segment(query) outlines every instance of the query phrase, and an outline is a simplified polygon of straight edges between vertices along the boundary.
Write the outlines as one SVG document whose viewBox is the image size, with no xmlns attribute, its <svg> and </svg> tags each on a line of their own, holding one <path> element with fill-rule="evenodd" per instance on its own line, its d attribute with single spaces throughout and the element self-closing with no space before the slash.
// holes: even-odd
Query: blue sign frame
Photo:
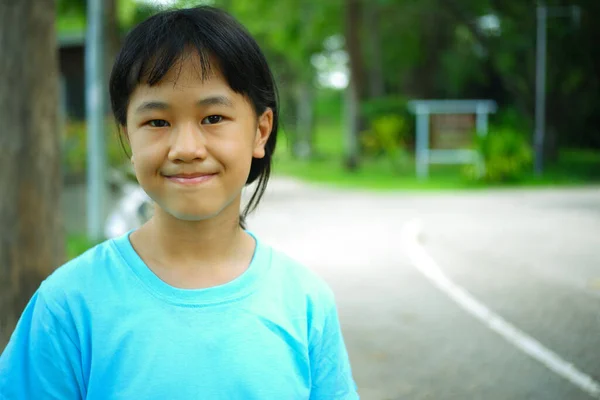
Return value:
<svg viewBox="0 0 600 400">
<path fill-rule="evenodd" d="M 474 163 L 483 168 L 482 161 L 475 150 L 467 149 L 430 149 L 430 137 L 429 116 L 437 114 L 476 114 L 476 130 L 478 135 L 483 136 L 487 135 L 488 127 L 488 115 L 497 111 L 497 104 L 491 100 L 413 100 L 408 103 L 409 110 L 416 115 L 416 171 L 418 179 L 426 179 L 429 175 L 429 164 L 465 164 Z"/>
</svg>

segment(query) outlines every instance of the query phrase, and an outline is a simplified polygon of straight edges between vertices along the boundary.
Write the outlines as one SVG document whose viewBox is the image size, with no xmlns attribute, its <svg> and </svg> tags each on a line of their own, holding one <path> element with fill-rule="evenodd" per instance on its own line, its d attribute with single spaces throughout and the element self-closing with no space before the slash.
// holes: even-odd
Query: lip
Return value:
<svg viewBox="0 0 600 400">
<path fill-rule="evenodd" d="M 187 185 L 195 185 L 203 183 L 208 181 L 212 179 L 216 174 L 196 174 L 186 175 L 180 174 L 182 175 L 178 175 L 164 176 L 170 181 L 178 184 Z"/>
</svg>

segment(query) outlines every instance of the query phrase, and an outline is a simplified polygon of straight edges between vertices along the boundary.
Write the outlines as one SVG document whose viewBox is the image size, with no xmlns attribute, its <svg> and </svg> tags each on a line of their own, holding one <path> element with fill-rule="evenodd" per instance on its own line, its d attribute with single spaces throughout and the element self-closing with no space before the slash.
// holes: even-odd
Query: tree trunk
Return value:
<svg viewBox="0 0 600 400">
<path fill-rule="evenodd" d="M 544 163 L 543 161 L 544 168 L 553 165 L 557 163 L 559 158 L 559 149 L 560 151 L 559 142 L 558 132 L 555 127 L 551 125 L 547 125 L 546 130 L 544 150 Z"/>
<path fill-rule="evenodd" d="M 55 27 L 55 1 L 13 0 L 0 2 L 0 48 L 4 51 L 0 60 L 0 116 L 4 129 L 0 130 L 0 147 L 3 153 L 0 159 L 0 185 L 2 192 L 0 199 L 0 349 L 4 348 L 5 344 L 26 304 L 43 279 L 64 260 L 64 240 L 60 207 L 61 180 L 60 167 L 60 145 L 58 127 L 58 63 Z"/>
<path fill-rule="evenodd" d="M 372 98 L 384 97 L 385 91 L 382 52 L 381 48 L 380 21 L 380 9 L 377 3 L 373 2 L 366 10 L 368 43 L 371 52 L 370 57 L 371 61 L 368 70 L 369 97 Z"/>
<path fill-rule="evenodd" d="M 297 104 L 297 121 L 296 140 L 294 144 L 294 155 L 301 159 L 307 159 L 311 157 L 313 152 L 312 144 L 312 133 L 314 128 L 313 89 L 311 82 L 303 82 L 298 85 Z"/>
<path fill-rule="evenodd" d="M 347 128 L 346 158 L 345 163 L 346 168 L 351 171 L 358 168 L 359 160 L 359 147 L 358 143 L 361 124 L 360 111 L 360 102 L 364 79 L 364 69 L 360 39 L 361 28 L 360 24 L 361 20 L 361 11 L 360 0 L 345 0 L 345 32 L 346 48 L 349 54 L 350 74 L 350 81 L 347 90 L 347 102 L 346 106 L 348 123 Z"/>
</svg>

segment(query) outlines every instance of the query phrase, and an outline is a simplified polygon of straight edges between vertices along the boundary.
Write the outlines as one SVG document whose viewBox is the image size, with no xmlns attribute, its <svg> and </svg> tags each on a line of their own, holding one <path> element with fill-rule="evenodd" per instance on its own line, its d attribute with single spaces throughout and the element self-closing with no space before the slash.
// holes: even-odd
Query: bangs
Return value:
<svg viewBox="0 0 600 400">
<path fill-rule="evenodd" d="M 142 83 L 152 86 L 160 82 L 169 71 L 175 70 L 177 79 L 185 62 L 193 58 L 194 62 L 190 63 L 196 70 L 199 78 L 204 81 L 209 78 L 216 69 L 220 69 L 218 60 L 215 55 L 209 52 L 205 47 L 198 43 L 194 44 L 188 42 L 180 43 L 165 40 L 155 52 L 144 59 L 140 59 L 132 68 L 127 80 L 126 85 L 127 89 L 132 89 Z"/>
<path fill-rule="evenodd" d="M 160 82 L 168 72 L 174 69 L 178 78 L 185 60 L 194 59 L 191 65 L 195 68 L 199 78 L 204 81 L 209 78 L 214 69 L 219 69 L 219 61 L 212 51 L 202 42 L 193 35 L 186 35 L 185 29 L 178 35 L 170 35 L 165 32 L 158 32 L 153 44 L 146 42 L 140 50 L 140 57 L 132 66 L 125 83 L 126 90 L 129 94 L 141 83 L 153 86 Z"/>
<path fill-rule="evenodd" d="M 180 69 L 187 57 L 194 57 L 194 66 L 202 80 L 208 79 L 217 68 L 233 91 L 252 98 L 256 113 L 264 111 L 264 107 L 255 107 L 260 103 L 265 103 L 251 93 L 262 87 L 269 92 L 275 91 L 273 80 L 263 55 L 255 42 L 245 30 L 231 17 L 216 10 L 206 8 L 199 12 L 195 10 L 180 10 L 160 13 L 143 22 L 127 35 L 123 47 L 116 60 L 112 71 L 110 85 L 112 108 L 118 123 L 124 126 L 126 122 L 126 110 L 130 95 L 140 83 L 155 85 L 160 82 L 169 71 Z M 271 104 L 264 104 L 273 108 Z"/>
</svg>

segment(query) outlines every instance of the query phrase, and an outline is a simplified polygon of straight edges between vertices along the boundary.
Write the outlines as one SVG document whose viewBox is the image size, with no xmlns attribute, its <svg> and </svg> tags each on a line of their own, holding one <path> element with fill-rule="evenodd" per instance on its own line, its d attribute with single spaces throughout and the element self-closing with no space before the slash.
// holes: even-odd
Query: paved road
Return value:
<svg viewBox="0 0 600 400">
<path fill-rule="evenodd" d="M 250 228 L 277 247 L 283 249 L 322 275 L 332 286 L 337 296 L 341 319 L 356 379 L 363 399 L 383 400 L 390 399 L 589 399 L 594 398 L 527 355 L 472 316 L 426 279 L 410 261 L 402 234 L 405 225 L 416 218 L 422 221 L 422 244 L 447 276 L 492 310 L 596 381 L 600 381 L 600 188 L 588 189 L 477 192 L 457 194 L 416 195 L 412 194 L 376 194 L 318 188 L 287 181 L 276 181 L 259 210 L 250 220 Z"/>
</svg>

